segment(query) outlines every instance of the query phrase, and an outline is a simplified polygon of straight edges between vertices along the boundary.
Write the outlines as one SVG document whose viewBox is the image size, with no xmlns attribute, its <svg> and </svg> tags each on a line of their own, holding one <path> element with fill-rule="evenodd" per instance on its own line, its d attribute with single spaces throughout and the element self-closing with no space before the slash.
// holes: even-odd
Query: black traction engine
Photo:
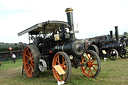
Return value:
<svg viewBox="0 0 128 85">
<path fill-rule="evenodd" d="M 52 70 L 55 78 L 58 81 L 62 81 L 67 82 L 69 79 L 71 75 L 71 67 L 79 68 L 78 67 L 79 65 L 81 69 L 84 76 L 91 77 L 96 77 L 100 72 L 101 67 L 100 62 L 99 56 L 93 51 L 87 50 L 85 50 L 84 45 L 80 39 L 76 39 L 75 36 L 74 26 L 73 21 L 73 9 L 71 8 L 67 8 L 66 10 L 68 22 L 60 21 L 48 21 L 40 23 L 37 24 L 17 34 L 20 36 L 26 33 L 28 33 L 29 34 L 29 45 L 24 49 L 23 58 L 23 65 L 25 72 L 28 77 L 34 77 L 39 76 L 39 73 L 42 72 L 49 70 Z M 32 43 L 30 43 L 31 42 L 32 40 Z"/>
</svg>

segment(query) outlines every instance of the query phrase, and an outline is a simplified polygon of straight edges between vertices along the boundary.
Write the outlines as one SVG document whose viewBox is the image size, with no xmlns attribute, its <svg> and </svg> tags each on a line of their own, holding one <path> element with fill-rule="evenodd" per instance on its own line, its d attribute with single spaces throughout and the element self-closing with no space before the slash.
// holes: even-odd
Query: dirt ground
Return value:
<svg viewBox="0 0 128 85">
<path fill-rule="evenodd" d="M 21 75 L 22 69 L 22 67 L 20 66 L 18 67 L 6 70 L 4 70 L 0 71 L 0 77 L 4 78 L 8 77 L 7 78 L 15 77 L 19 75 Z"/>
<path fill-rule="evenodd" d="M 105 61 L 101 60 L 101 67 L 102 65 L 101 71 L 97 78 L 90 78 L 84 77 L 82 73 L 81 72 L 80 68 L 77 69 L 73 68 L 72 67 L 72 72 L 70 80 L 64 85 L 128 85 L 128 69 L 127 67 L 128 63 L 128 59 L 119 59 L 115 61 L 112 61 L 108 59 L 108 60 Z M 57 83 L 51 71 L 45 72 L 46 73 L 41 73 L 39 77 L 35 78 L 28 78 L 25 74 L 25 72 L 23 76 L 22 74 L 22 63 L 20 63 L 19 66 L 17 64 L 16 67 L 14 67 L 15 65 L 11 69 L 7 68 L 7 70 L 3 69 L 4 70 L 0 70 L 0 85 L 56 85 Z M 9 66 L 7 67 L 10 67 L 10 63 Z"/>
</svg>

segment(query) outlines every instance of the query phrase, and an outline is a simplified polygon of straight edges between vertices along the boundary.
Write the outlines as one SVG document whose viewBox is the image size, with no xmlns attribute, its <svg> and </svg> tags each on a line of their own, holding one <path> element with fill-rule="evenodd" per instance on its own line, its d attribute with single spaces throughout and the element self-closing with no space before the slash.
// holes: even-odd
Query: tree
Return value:
<svg viewBox="0 0 128 85">
<path fill-rule="evenodd" d="M 124 35 L 127 35 L 128 33 L 126 32 L 124 32 Z"/>
</svg>

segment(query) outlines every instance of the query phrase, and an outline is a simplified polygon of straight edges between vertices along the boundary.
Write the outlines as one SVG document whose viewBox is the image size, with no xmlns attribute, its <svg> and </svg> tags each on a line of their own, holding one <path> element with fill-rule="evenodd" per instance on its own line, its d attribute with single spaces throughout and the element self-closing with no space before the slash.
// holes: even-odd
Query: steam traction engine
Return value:
<svg viewBox="0 0 128 85">
<path fill-rule="evenodd" d="M 118 28 L 118 26 L 115 26 L 115 39 L 113 36 L 113 31 L 110 31 L 110 35 L 100 36 L 92 38 L 90 38 L 91 42 L 90 46 L 87 48 L 90 50 L 94 50 L 92 51 L 98 52 L 96 53 L 100 55 L 98 56 L 108 57 L 112 60 L 116 60 L 118 57 L 119 56 L 124 59 L 126 59 L 128 56 L 128 50 L 126 48 L 126 41 L 123 39 L 125 38 L 119 39 Z"/>
<path fill-rule="evenodd" d="M 13 53 L 18 57 L 16 58 L 20 58 L 20 55 L 21 57 L 23 52 L 25 45 L 26 47 L 26 43 L 18 42 L 20 43 L 7 43 L 1 42 L 0 45 L 0 61 L 7 61 L 13 59 L 11 57 L 11 53 Z"/>
<path fill-rule="evenodd" d="M 124 41 L 128 49 L 128 38 L 126 36 L 122 36 L 120 39 L 120 42 L 124 43 Z"/>
<path fill-rule="evenodd" d="M 69 79 L 71 75 L 71 67 L 79 68 L 78 67 L 79 65 L 81 69 L 84 76 L 91 77 L 95 77 L 100 73 L 101 67 L 99 56 L 93 51 L 85 51 L 84 45 L 81 41 L 81 40 L 75 38 L 75 34 L 73 22 L 73 12 L 72 14 L 73 9 L 71 8 L 67 8 L 66 10 L 68 22 L 58 21 L 48 21 L 37 24 L 17 34 L 20 36 L 26 33 L 29 33 L 29 39 L 33 40 L 33 43 L 31 43 L 24 49 L 23 58 L 23 63 L 26 75 L 29 77 L 35 77 L 39 75 L 39 72 L 42 72 L 46 70 L 52 70 L 55 78 L 58 81 L 62 81 L 67 82 Z"/>
</svg>

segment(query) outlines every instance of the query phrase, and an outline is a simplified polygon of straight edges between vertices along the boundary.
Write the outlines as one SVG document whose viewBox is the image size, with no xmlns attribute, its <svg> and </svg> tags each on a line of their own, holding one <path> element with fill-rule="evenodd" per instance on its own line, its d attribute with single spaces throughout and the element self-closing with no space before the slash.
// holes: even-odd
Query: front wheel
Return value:
<svg viewBox="0 0 128 85">
<path fill-rule="evenodd" d="M 62 81 L 66 82 L 70 79 L 71 73 L 71 62 L 68 56 L 65 52 L 57 52 L 54 56 L 52 63 L 52 68 L 54 76 L 57 81 Z M 57 66 L 58 65 L 63 69 L 65 73 L 61 75 L 59 73 L 54 67 Z"/>
<path fill-rule="evenodd" d="M 118 59 L 118 57 L 119 55 L 117 50 L 115 49 L 110 49 L 108 52 L 108 56 L 111 60 L 116 61 L 114 60 Z"/>
<path fill-rule="evenodd" d="M 85 66 L 81 66 L 81 70 L 84 75 L 84 76 L 94 78 L 98 76 L 101 70 L 101 64 L 99 56 L 96 54 L 97 53 L 91 50 L 87 50 L 89 51 L 85 51 L 81 57 L 81 65 L 83 65 Z"/>
</svg>

